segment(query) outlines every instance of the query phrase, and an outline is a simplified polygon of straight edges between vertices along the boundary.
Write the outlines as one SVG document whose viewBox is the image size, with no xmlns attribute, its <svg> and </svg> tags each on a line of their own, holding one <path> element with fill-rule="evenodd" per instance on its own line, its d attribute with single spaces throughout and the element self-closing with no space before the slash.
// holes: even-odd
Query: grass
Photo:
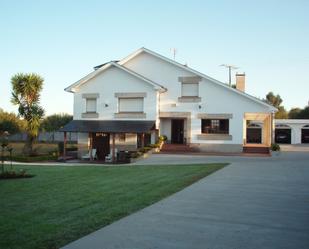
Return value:
<svg viewBox="0 0 309 249">
<path fill-rule="evenodd" d="M 208 165 L 164 166 L 125 166 L 97 167 L 93 166 L 77 167 L 39 166 L 14 166 L 18 169 L 23 168 L 36 175 L 35 177 L 26 179 L 0 180 L 0 248 L 13 249 L 21 248 L 26 249 L 50 249 L 58 248 L 85 235 L 164 198 L 180 190 L 198 180 L 222 168 L 226 164 L 208 164 Z"/>
</svg>

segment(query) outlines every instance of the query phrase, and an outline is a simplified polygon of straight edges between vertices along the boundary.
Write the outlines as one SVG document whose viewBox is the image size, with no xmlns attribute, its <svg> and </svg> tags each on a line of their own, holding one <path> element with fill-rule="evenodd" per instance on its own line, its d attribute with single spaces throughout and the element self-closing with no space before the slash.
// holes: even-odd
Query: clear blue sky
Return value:
<svg viewBox="0 0 309 249">
<path fill-rule="evenodd" d="M 187 62 L 189 66 L 221 81 L 227 82 L 227 71 L 218 65 L 225 63 L 236 64 L 247 76 L 247 93 L 263 98 L 267 92 L 271 90 L 281 95 L 287 108 L 307 105 L 309 97 L 309 0 L 255 1 L 225 1 L 221 0 L 215 1 L 169 1 L 165 0 L 143 1 L 68 1 L 21 1 L 0 0 L 0 108 L 11 111 L 17 111 L 10 103 L 10 77 L 17 72 L 36 72 L 43 76 L 45 80 L 41 103 L 48 114 L 63 112 L 72 113 L 73 94 L 64 92 L 64 88 L 78 80 L 91 71 L 93 66 L 108 61 L 122 58 L 140 47 L 146 47 L 168 57 L 172 56 L 170 48 L 177 48 L 176 60 L 182 63 Z"/>
</svg>

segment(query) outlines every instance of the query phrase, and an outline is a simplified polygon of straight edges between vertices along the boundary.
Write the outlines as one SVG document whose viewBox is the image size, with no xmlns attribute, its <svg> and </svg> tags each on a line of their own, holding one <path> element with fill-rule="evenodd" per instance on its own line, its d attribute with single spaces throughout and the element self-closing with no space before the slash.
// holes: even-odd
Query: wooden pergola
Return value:
<svg viewBox="0 0 309 249">
<path fill-rule="evenodd" d="M 106 133 L 110 134 L 111 138 L 111 146 L 112 162 L 116 162 L 116 145 L 115 140 L 116 134 L 123 133 L 132 133 L 141 134 L 142 139 L 141 140 L 141 146 L 144 147 L 144 139 L 145 133 L 155 129 L 155 121 L 142 121 L 106 120 L 73 120 L 59 130 L 64 132 L 63 156 L 63 160 L 66 161 L 67 151 L 66 152 L 67 138 L 67 132 L 75 132 L 88 133 L 89 135 L 88 140 L 89 138 L 89 151 L 91 152 L 93 147 L 93 139 L 91 135 L 93 133 Z M 89 153 L 90 160 L 93 160 L 92 153 Z"/>
</svg>

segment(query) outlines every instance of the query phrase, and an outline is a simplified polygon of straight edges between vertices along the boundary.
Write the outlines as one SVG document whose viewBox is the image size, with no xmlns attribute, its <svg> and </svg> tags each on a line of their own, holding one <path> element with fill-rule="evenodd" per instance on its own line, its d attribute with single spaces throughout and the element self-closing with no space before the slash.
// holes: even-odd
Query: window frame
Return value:
<svg viewBox="0 0 309 249">
<path fill-rule="evenodd" d="M 133 114 L 135 113 L 140 114 L 144 113 L 144 97 L 118 97 L 118 113 L 120 114 L 124 114 L 129 113 L 127 114 L 133 113 Z M 137 99 L 142 101 L 142 111 L 121 111 L 120 108 L 121 108 L 120 103 L 121 99 Z"/>
<path fill-rule="evenodd" d="M 97 98 L 86 98 L 85 101 L 86 99 L 85 113 L 97 113 Z M 95 104 L 94 105 L 95 108 L 94 111 L 88 110 L 88 108 L 89 110 L 88 101 L 94 101 Z"/>
<path fill-rule="evenodd" d="M 229 135 L 230 133 L 230 123 L 229 119 L 208 118 L 207 118 L 203 118 L 202 120 L 201 118 L 201 134 L 205 134 L 224 135 Z M 207 124 L 204 123 L 209 122 L 208 127 L 209 127 L 207 130 Z"/>
<path fill-rule="evenodd" d="M 182 82 L 181 85 L 181 97 L 186 98 L 198 98 L 199 96 L 199 85 L 198 81 L 197 83 L 190 83 Z M 197 95 L 184 95 L 184 89 L 183 89 L 185 85 L 189 85 L 193 86 L 192 85 L 197 87 Z"/>
</svg>

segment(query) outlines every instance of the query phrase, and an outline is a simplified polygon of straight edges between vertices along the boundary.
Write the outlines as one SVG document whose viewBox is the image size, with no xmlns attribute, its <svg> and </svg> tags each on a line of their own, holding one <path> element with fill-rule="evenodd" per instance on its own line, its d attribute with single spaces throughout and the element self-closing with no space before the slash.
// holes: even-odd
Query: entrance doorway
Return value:
<svg viewBox="0 0 309 249">
<path fill-rule="evenodd" d="M 172 119 L 171 122 L 171 143 L 179 144 L 183 144 L 184 142 L 184 119 Z"/>
<path fill-rule="evenodd" d="M 110 137 L 108 133 L 93 133 L 92 140 L 93 138 L 92 144 L 92 148 L 95 149 L 96 149 L 97 159 L 100 160 L 105 160 L 105 156 L 107 156 L 110 152 Z"/>
<path fill-rule="evenodd" d="M 247 141 L 246 141 L 247 143 L 260 144 L 262 143 L 262 128 L 258 126 L 254 127 L 248 127 L 247 130 Z"/>
</svg>

